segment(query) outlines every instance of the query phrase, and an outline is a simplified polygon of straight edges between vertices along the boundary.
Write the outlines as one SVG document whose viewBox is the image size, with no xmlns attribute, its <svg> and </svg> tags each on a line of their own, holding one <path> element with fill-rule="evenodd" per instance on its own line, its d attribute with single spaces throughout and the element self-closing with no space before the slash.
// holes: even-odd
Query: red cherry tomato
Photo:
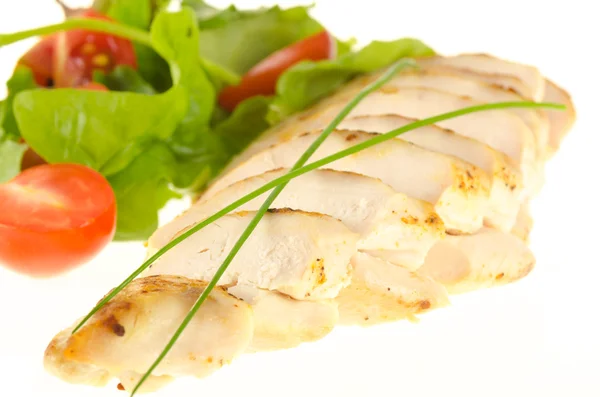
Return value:
<svg viewBox="0 0 600 397">
<path fill-rule="evenodd" d="M 46 37 L 45 37 L 33 47 L 19 60 L 18 64 L 29 67 L 32 71 L 37 84 L 44 87 L 49 87 L 53 86 L 53 69 L 52 67 L 54 50 L 56 35 L 51 35 Z"/>
<path fill-rule="evenodd" d="M 226 87 L 219 95 L 219 103 L 224 109 L 231 111 L 243 100 L 256 95 L 271 95 L 275 93 L 276 83 L 279 77 L 286 69 L 303 60 L 321 60 L 334 58 L 336 53 L 336 41 L 326 30 L 292 44 L 272 54 L 257 64 L 244 75 L 239 85 Z"/>
<path fill-rule="evenodd" d="M 83 85 L 92 81 L 94 71 L 110 72 L 116 65 L 126 65 L 137 69 L 137 62 L 133 44 L 128 40 L 110 35 L 82 30 L 72 30 L 59 33 L 56 36 L 52 67 L 54 84 L 57 87 L 70 87 Z M 112 21 L 112 19 L 93 10 L 89 10 L 82 14 L 82 18 L 92 18 Z"/>
<path fill-rule="evenodd" d="M 0 185 L 0 263 L 16 271 L 38 277 L 51 276 L 64 272 L 89 260 L 111 241 L 115 231 L 116 221 L 116 208 L 114 191 L 104 177 L 97 172 L 85 166 L 72 164 L 46 164 L 27 169 L 7 183 Z"/>
</svg>

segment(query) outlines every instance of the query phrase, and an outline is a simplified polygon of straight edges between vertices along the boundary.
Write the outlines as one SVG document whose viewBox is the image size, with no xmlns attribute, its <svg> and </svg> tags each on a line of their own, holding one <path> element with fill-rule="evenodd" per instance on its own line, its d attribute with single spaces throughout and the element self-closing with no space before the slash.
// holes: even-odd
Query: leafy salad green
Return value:
<svg viewBox="0 0 600 397">
<path fill-rule="evenodd" d="M 376 41 L 355 51 L 351 44 L 337 40 L 337 57 L 329 60 L 299 62 L 282 73 L 277 82 L 275 95 L 250 97 L 241 102 L 231 114 L 218 105 L 218 96 L 223 87 L 234 84 L 257 63 L 275 52 L 322 30 L 323 26 L 311 17 L 308 7 L 279 8 L 275 7 L 241 11 L 233 6 L 219 10 L 200 0 L 184 0 L 180 12 L 165 11 L 166 2 L 154 0 L 102 0 L 95 3 L 96 8 L 124 25 L 147 31 L 150 44 L 133 42 L 139 67 L 118 66 L 108 73 L 95 72 L 94 79 L 109 88 L 110 92 L 38 88 L 28 68 L 18 66 L 7 84 L 9 95 L 0 105 L 0 182 L 8 181 L 20 171 L 21 158 L 28 145 L 49 163 L 69 162 L 83 164 L 101 172 L 110 182 L 117 198 L 118 217 L 116 240 L 144 240 L 157 227 L 159 211 L 169 199 L 200 190 L 215 177 L 231 158 L 272 125 L 318 101 L 355 76 L 382 68 L 402 58 L 433 55 L 433 50 L 415 38 L 385 42 Z"/>
</svg>

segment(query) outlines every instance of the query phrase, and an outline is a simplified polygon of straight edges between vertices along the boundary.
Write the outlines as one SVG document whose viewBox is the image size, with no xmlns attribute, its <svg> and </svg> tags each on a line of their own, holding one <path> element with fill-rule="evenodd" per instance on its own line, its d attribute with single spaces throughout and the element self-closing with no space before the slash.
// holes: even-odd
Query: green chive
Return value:
<svg viewBox="0 0 600 397">
<path fill-rule="evenodd" d="M 0 47 L 7 45 L 32 37 L 47 35 L 58 32 L 76 29 L 84 29 L 88 31 L 92 31 L 105 33 L 125 38 L 152 47 L 151 37 L 149 33 L 143 30 L 131 27 L 123 24 L 91 18 L 72 18 L 60 23 L 9 34 L 0 34 Z"/>
</svg>

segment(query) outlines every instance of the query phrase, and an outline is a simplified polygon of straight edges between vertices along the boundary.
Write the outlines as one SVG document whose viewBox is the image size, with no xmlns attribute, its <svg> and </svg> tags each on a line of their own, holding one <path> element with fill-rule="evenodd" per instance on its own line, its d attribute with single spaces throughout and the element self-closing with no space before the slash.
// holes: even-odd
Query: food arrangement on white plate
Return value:
<svg viewBox="0 0 600 397">
<path fill-rule="evenodd" d="M 0 45 L 42 34 L 42 40 L 21 59 L 9 84 L 9 96 L 0 107 L 0 204 L 0 263 L 33 276 L 53 276 L 85 262 L 112 240 L 145 240 L 148 260 L 84 316 L 54 337 L 43 356 L 46 370 L 67 382 L 103 387 L 116 377 L 120 388 L 134 393 L 153 391 L 181 376 L 206 377 L 244 353 L 290 348 L 326 337 L 335 326 L 376 324 L 409 319 L 449 305 L 452 295 L 515 282 L 530 273 L 536 261 L 527 244 L 532 224 L 528 205 L 543 186 L 545 166 L 575 122 L 575 111 L 569 95 L 534 67 L 484 54 L 440 55 L 415 38 L 373 43 L 359 49 L 330 35 L 303 7 L 252 10 L 216 9 L 198 0 L 184 1 L 180 11 L 167 11 L 162 1 L 96 2 L 95 9 L 75 12 L 64 23 L 0 37 Z M 157 212 L 170 198 L 189 193 L 196 199 L 185 212 L 157 230 Z M 26 248 L 33 244 L 45 248 L 44 257 Z M 127 6 L 146 11 L 128 14 Z"/>
</svg>

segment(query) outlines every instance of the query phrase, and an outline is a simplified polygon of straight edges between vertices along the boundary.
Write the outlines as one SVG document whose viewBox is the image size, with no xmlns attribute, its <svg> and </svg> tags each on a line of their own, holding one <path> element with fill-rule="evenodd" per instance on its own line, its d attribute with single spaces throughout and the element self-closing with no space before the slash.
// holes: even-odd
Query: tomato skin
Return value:
<svg viewBox="0 0 600 397">
<path fill-rule="evenodd" d="M 18 65 L 28 66 L 32 70 L 34 78 L 37 84 L 43 87 L 49 87 L 53 86 L 53 60 L 56 35 L 51 35 L 43 38 L 41 41 L 37 43 L 18 61 Z"/>
<path fill-rule="evenodd" d="M 248 98 L 257 95 L 271 95 L 275 94 L 276 83 L 281 74 L 290 67 L 299 62 L 306 60 L 311 60 L 315 61 L 336 58 L 336 41 L 327 31 L 323 31 L 282 49 L 272 54 L 257 64 L 242 77 L 240 84 L 224 88 L 219 96 L 219 105 L 231 113 L 239 103 Z"/>
<path fill-rule="evenodd" d="M 113 238 L 116 225 L 116 206 L 114 193 L 106 180 L 98 173 L 85 166 L 72 164 L 53 164 L 39 166 L 28 169 L 12 180 L 0 186 L 0 263 L 15 271 L 36 277 L 46 277 L 60 274 L 88 261 L 100 252 Z"/>
<path fill-rule="evenodd" d="M 82 30 L 71 30 L 58 33 L 55 40 L 55 50 L 52 62 L 53 80 L 56 87 L 71 87 L 83 85 L 92 81 L 93 72 L 97 70 L 108 73 L 117 65 L 125 65 L 137 69 L 137 61 L 133 45 L 129 40 L 114 36 L 101 33 Z M 93 10 L 88 10 L 81 15 L 82 18 L 91 18 L 112 21 L 112 19 Z"/>
</svg>

